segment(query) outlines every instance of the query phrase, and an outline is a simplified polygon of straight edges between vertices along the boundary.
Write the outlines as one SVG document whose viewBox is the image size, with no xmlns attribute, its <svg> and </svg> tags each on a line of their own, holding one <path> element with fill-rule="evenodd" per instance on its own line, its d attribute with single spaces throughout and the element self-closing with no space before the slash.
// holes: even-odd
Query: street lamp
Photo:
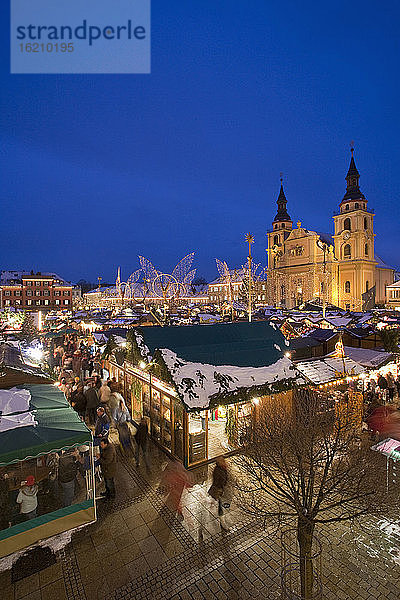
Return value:
<svg viewBox="0 0 400 600">
<path fill-rule="evenodd" d="M 253 234 L 249 233 L 244 237 L 248 243 L 249 248 L 248 263 L 248 319 L 250 323 L 252 320 L 252 263 L 251 248 L 251 244 L 254 243 L 254 239 Z"/>
<path fill-rule="evenodd" d="M 145 363 L 144 361 L 139 361 L 139 366 L 142 370 L 143 371 L 147 372 L 149 368 L 155 364 L 156 364 L 153 360 L 149 363 Z M 149 390 L 150 402 L 150 406 L 151 408 L 152 394 L 152 374 L 149 370 L 148 374 L 149 376 Z"/>
</svg>

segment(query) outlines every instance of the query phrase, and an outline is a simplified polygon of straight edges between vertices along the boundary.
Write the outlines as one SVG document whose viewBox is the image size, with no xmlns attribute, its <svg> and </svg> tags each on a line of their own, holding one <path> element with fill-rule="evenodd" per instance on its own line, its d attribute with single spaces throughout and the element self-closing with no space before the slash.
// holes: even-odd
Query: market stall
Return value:
<svg viewBox="0 0 400 600">
<path fill-rule="evenodd" d="M 110 375 L 123 385 L 125 397 L 130 406 L 132 416 L 137 422 L 142 416 L 147 420 L 150 433 L 154 441 L 169 453 L 183 461 L 186 466 L 196 465 L 237 450 L 241 446 L 236 434 L 239 420 L 250 418 L 262 398 L 284 394 L 291 399 L 293 385 L 303 382 L 286 354 L 287 344 L 281 332 L 264 321 L 250 324 L 245 322 L 208 325 L 140 328 L 133 330 L 129 360 L 121 361 L 111 354 L 107 364 Z"/>
<path fill-rule="evenodd" d="M 0 514 L 0 558 L 54 535 L 96 520 L 94 485 L 92 439 L 91 432 L 70 407 L 63 393 L 56 387 L 50 384 L 26 384 L 6 390 L 0 390 Z M 70 474 L 69 481 L 66 476 L 67 470 Z"/>
</svg>

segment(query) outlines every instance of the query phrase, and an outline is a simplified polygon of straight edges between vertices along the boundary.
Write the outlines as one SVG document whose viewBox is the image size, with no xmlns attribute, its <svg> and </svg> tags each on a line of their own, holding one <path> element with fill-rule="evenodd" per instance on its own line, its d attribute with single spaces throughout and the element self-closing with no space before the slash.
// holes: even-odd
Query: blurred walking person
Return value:
<svg viewBox="0 0 400 600">
<path fill-rule="evenodd" d="M 148 440 L 149 438 L 147 422 L 145 418 L 142 418 L 139 425 L 135 435 L 136 447 L 136 466 L 139 467 L 139 456 L 140 450 L 142 450 L 143 458 L 146 465 L 147 469 L 150 469 L 147 452 L 148 452 Z"/>
<path fill-rule="evenodd" d="M 227 528 L 224 518 L 223 501 L 223 497 L 228 481 L 228 474 L 227 463 L 224 457 L 221 456 L 216 459 L 216 464 L 213 473 L 212 480 L 212 484 L 207 493 L 218 503 L 218 515 L 220 519 L 221 528 L 226 530 Z"/>
<path fill-rule="evenodd" d="M 123 399 L 120 399 L 119 405 L 116 409 L 114 413 L 114 419 L 115 425 L 118 431 L 119 439 L 123 452 L 125 452 L 131 449 L 131 434 L 128 423 L 131 419 L 129 411 Z"/>
<path fill-rule="evenodd" d="M 94 425 L 96 420 L 96 410 L 100 403 L 98 392 L 96 388 L 92 382 L 89 388 L 85 391 L 86 400 L 86 414 L 88 421 L 89 425 Z"/>
<path fill-rule="evenodd" d="M 180 461 L 173 459 L 167 466 L 163 473 L 162 479 L 162 483 L 166 488 L 168 493 L 165 504 L 171 511 L 178 514 L 178 518 L 183 520 L 182 503 L 182 497 L 183 493 L 186 488 L 192 487 L 192 481 L 190 476 Z"/>
<path fill-rule="evenodd" d="M 116 452 L 112 443 L 107 438 L 100 440 L 100 457 L 99 461 L 101 466 L 101 470 L 103 475 L 106 489 L 104 493 L 100 493 L 107 499 L 115 499 L 115 487 L 114 480 L 116 472 Z"/>
</svg>

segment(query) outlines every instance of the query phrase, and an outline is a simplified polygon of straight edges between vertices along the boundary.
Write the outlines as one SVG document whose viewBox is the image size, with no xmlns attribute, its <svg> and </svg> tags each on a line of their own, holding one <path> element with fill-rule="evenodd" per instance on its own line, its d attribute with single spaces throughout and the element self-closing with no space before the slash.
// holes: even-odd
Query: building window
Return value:
<svg viewBox="0 0 400 600">
<path fill-rule="evenodd" d="M 285 226 L 283 222 L 281 226 L 283 229 Z"/>
<path fill-rule="evenodd" d="M 36 290 L 35 294 L 36 296 L 40 296 L 41 295 L 41 291 L 40 290 Z"/>
<path fill-rule="evenodd" d="M 40 281 L 36 281 L 35 284 L 36 287 L 40 287 L 41 283 Z"/>
<path fill-rule="evenodd" d="M 56 299 L 55 302 L 56 305 L 59 305 L 60 304 L 60 300 L 58 299 Z"/>
<path fill-rule="evenodd" d="M 369 250 L 367 242 L 365 245 L 365 256 L 368 256 L 369 254 Z"/>
<path fill-rule="evenodd" d="M 279 244 L 279 237 L 280 236 L 276 235 L 274 237 L 274 244 L 277 245 Z"/>
<path fill-rule="evenodd" d="M 6 300 L 5 301 L 5 306 L 10 306 L 10 302 L 11 303 L 9 299 L 8 299 Z"/>
<path fill-rule="evenodd" d="M 16 290 L 15 292 L 15 296 L 21 296 L 21 290 Z"/>
<path fill-rule="evenodd" d="M 345 306 L 346 310 L 348 310 L 349 312 L 350 308 L 350 304 L 346 304 Z"/>
<path fill-rule="evenodd" d="M 49 305 L 49 300 L 47 299 L 44 300 L 44 305 L 47 305 L 45 306 Z"/>
<path fill-rule="evenodd" d="M 11 294 L 10 290 L 5 290 L 4 293 L 5 296 L 10 296 Z"/>
<path fill-rule="evenodd" d="M 26 293 L 27 296 L 32 296 L 32 290 L 27 290 Z"/>
<path fill-rule="evenodd" d="M 63 294 L 65 296 L 69 296 L 69 291 L 64 291 Z"/>
<path fill-rule="evenodd" d="M 16 301 L 15 299 L 15 304 L 17 305 L 21 305 L 21 300 L 17 299 Z"/>
<path fill-rule="evenodd" d="M 50 294 L 49 290 L 44 290 L 43 293 L 44 296 L 49 296 Z"/>
<path fill-rule="evenodd" d="M 282 284 L 281 287 L 281 298 L 285 298 L 285 285 Z"/>
<path fill-rule="evenodd" d="M 40 306 L 41 302 L 40 300 L 36 300 L 36 302 L 35 302 L 37 306 Z"/>
<path fill-rule="evenodd" d="M 321 282 L 320 287 L 321 294 L 322 292 L 323 294 L 325 290 L 324 286 L 324 282 Z"/>
<path fill-rule="evenodd" d="M 344 221 L 344 226 L 343 224 L 344 230 L 352 231 L 351 230 L 351 222 L 350 218 L 346 218 Z"/>
<path fill-rule="evenodd" d="M 60 296 L 61 294 L 62 293 L 58 290 L 55 290 L 54 292 L 54 296 Z"/>
<path fill-rule="evenodd" d="M 27 300 L 27 305 L 30 306 L 32 305 L 32 300 Z"/>
<path fill-rule="evenodd" d="M 345 293 L 349 294 L 351 290 L 350 281 L 346 281 L 345 284 Z"/>
<path fill-rule="evenodd" d="M 369 290 L 369 282 L 367 279 L 366 284 L 366 292 L 370 291 Z"/>
<path fill-rule="evenodd" d="M 358 209 L 359 208 L 359 204 L 357 203 L 355 203 L 355 209 Z"/>
<path fill-rule="evenodd" d="M 344 247 L 344 251 L 343 252 L 344 258 L 351 258 L 351 246 L 348 244 L 347 243 Z"/>
<path fill-rule="evenodd" d="M 67 299 L 65 299 L 64 302 L 65 305 L 68 305 L 69 304 L 69 300 Z"/>
<path fill-rule="evenodd" d="M 364 230 L 367 230 L 368 228 L 368 220 L 365 216 L 364 218 Z"/>
<path fill-rule="evenodd" d="M 32 282 L 31 281 L 27 281 L 26 284 L 28 286 L 32 286 Z"/>
</svg>

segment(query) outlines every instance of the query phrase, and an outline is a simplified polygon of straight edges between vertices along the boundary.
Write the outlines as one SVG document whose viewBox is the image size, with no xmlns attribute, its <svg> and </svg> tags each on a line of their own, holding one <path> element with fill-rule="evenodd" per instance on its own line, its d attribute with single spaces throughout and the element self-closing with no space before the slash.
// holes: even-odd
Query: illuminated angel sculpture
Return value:
<svg viewBox="0 0 400 600">
<path fill-rule="evenodd" d="M 142 268 L 143 276 L 143 285 L 150 295 L 154 295 L 159 298 L 162 298 L 165 302 L 174 298 L 185 296 L 190 294 L 190 288 L 196 273 L 196 269 L 190 270 L 193 263 L 194 251 L 184 257 L 177 265 L 171 274 L 164 273 L 155 268 L 151 262 L 142 256 L 139 256 L 139 261 Z"/>
</svg>

